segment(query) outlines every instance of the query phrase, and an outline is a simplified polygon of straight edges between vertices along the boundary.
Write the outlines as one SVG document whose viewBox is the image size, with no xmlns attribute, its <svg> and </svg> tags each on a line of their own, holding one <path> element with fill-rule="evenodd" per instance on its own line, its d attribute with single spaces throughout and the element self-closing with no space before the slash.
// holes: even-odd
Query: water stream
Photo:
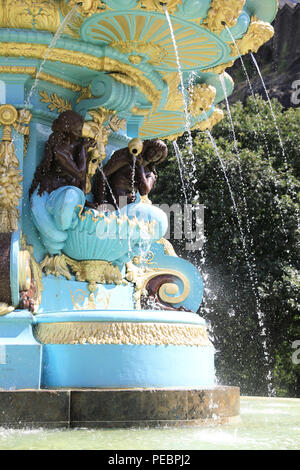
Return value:
<svg viewBox="0 0 300 470">
<path fill-rule="evenodd" d="M 288 240 L 287 231 L 284 219 L 283 212 L 281 205 L 282 204 L 278 189 L 279 185 L 276 173 L 272 165 L 270 152 L 265 134 L 262 130 L 263 123 L 258 104 L 257 99 L 252 86 L 251 81 L 244 62 L 243 58 L 235 40 L 230 30 L 226 24 L 227 30 L 235 47 L 243 69 L 253 101 L 256 107 L 258 121 L 257 121 L 261 132 L 260 133 L 264 141 L 266 151 L 269 165 L 268 165 L 270 173 L 274 181 L 275 196 L 276 194 L 275 200 L 277 204 L 280 216 L 282 227 L 285 237 L 287 244 Z M 258 137 L 256 131 L 254 131 L 256 136 Z"/>
<path fill-rule="evenodd" d="M 184 168 L 184 164 L 181 152 L 179 147 L 177 143 L 177 141 L 173 141 L 173 146 L 175 153 L 177 159 L 179 172 L 182 186 L 182 189 L 186 205 L 188 204 L 188 200 L 186 187 L 185 182 Z"/>
<path fill-rule="evenodd" d="M 238 165 L 241 184 L 242 190 L 242 197 L 245 215 L 247 229 L 250 246 L 249 253 L 252 259 L 253 273 L 253 281 L 255 285 L 255 296 L 259 304 L 258 297 L 258 281 L 256 272 L 257 268 L 257 263 L 253 252 L 254 246 L 253 238 L 251 234 L 250 220 L 249 215 L 248 206 L 246 198 L 245 184 L 244 181 L 241 164 L 241 159 L 233 120 L 229 103 L 227 93 L 226 87 L 223 75 L 220 75 L 220 80 L 224 94 L 228 116 L 229 116 L 233 138 L 234 147 L 236 152 Z M 258 308 L 260 309 L 260 307 L 258 304 Z"/>
<path fill-rule="evenodd" d="M 189 167 L 190 165 L 189 174 L 189 178 L 192 188 L 197 181 L 195 177 L 196 167 L 195 161 L 195 157 L 193 151 L 193 141 L 191 131 L 191 125 L 190 116 L 188 108 L 188 105 L 184 83 L 182 69 L 180 61 L 179 54 L 174 31 L 171 19 L 166 5 L 163 5 L 164 11 L 166 16 L 170 31 L 172 39 L 176 60 L 178 72 L 180 80 L 181 90 L 184 105 L 185 121 L 185 125 L 186 131 L 188 135 L 187 142 L 188 146 L 187 146 L 189 157 Z M 195 195 L 191 196 L 193 202 L 196 203 L 199 199 L 199 195 L 196 190 Z"/>
<path fill-rule="evenodd" d="M 40 76 L 47 61 L 51 53 L 51 51 L 56 44 L 58 40 L 59 40 L 68 24 L 71 23 L 77 12 L 77 4 L 72 9 L 66 16 L 63 20 L 52 39 L 47 49 L 44 57 L 41 63 L 37 72 L 35 80 L 30 90 L 25 103 L 25 107 L 29 105 L 34 92 L 38 84 Z"/>
<path fill-rule="evenodd" d="M 288 186 L 288 190 L 291 192 L 293 200 L 296 201 L 297 199 L 297 195 L 295 191 L 293 183 L 290 177 L 290 170 L 288 164 L 287 156 L 284 147 L 280 131 L 275 113 L 273 107 L 267 88 L 260 69 L 255 57 L 251 52 L 251 56 L 259 76 L 265 92 L 274 124 L 276 129 L 283 157 L 286 174 Z M 298 222 L 299 220 L 299 211 L 298 213 Z"/>
<path fill-rule="evenodd" d="M 208 129 L 206 132 L 209 138 L 219 160 L 230 194 L 233 206 L 235 211 L 239 229 L 247 266 L 248 267 L 251 287 L 256 304 L 256 310 L 262 343 L 265 362 L 268 369 L 266 378 L 268 390 L 268 395 L 270 396 L 274 395 L 272 371 L 269 366 L 270 360 L 270 356 L 267 343 L 267 331 L 265 325 L 265 316 L 261 309 L 259 296 L 257 288 L 257 277 L 255 272 L 253 263 L 251 262 L 241 219 L 234 195 L 227 173 L 225 165 L 215 141 L 210 131 Z"/>
</svg>

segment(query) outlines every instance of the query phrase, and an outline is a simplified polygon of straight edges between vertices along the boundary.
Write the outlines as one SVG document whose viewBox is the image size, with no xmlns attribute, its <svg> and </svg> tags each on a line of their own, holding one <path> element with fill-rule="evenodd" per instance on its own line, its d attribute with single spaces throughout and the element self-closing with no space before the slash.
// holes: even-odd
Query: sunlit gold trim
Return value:
<svg viewBox="0 0 300 470">
<path fill-rule="evenodd" d="M 211 346 L 205 326 L 201 325 L 160 323 L 116 322 L 64 322 L 60 323 L 45 323 L 35 326 L 34 331 L 35 338 L 42 344 L 120 344 L 153 345 L 202 346 Z"/>
<path fill-rule="evenodd" d="M 156 108 L 161 100 L 161 92 L 156 89 L 151 80 L 144 76 L 142 71 L 129 65 L 107 57 L 97 57 L 81 52 L 58 48 L 52 48 L 47 57 L 47 61 L 59 61 L 66 64 L 89 68 L 93 70 L 111 72 L 114 79 L 128 85 L 138 87 L 140 90 Z M 39 59 L 43 59 L 48 49 L 47 45 L 27 43 L 19 43 L 7 42 L 0 44 L 0 56 L 22 57 Z M 39 79 L 43 79 L 40 75 Z"/>
<path fill-rule="evenodd" d="M 48 108 L 52 111 L 54 111 L 57 109 L 58 114 L 68 110 L 72 110 L 72 104 L 71 102 L 66 100 L 62 97 L 60 97 L 55 93 L 53 93 L 50 97 L 48 94 L 45 90 L 44 91 L 40 91 L 39 93 L 42 97 L 40 101 L 44 103 L 48 104 Z"/>
<path fill-rule="evenodd" d="M 232 55 L 234 56 L 238 55 L 237 50 L 238 48 L 240 55 L 245 55 L 251 52 L 257 52 L 260 47 L 271 39 L 274 35 L 274 29 L 272 25 L 266 22 L 260 20 L 255 16 L 251 17 L 251 22 L 247 32 L 243 38 L 236 41 L 236 45 L 232 44 Z"/>
</svg>

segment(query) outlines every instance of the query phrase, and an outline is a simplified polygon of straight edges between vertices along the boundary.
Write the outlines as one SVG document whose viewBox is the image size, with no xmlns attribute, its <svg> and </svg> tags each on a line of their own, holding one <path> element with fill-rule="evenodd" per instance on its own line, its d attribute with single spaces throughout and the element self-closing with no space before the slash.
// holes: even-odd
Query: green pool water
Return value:
<svg viewBox="0 0 300 470">
<path fill-rule="evenodd" d="M 57 429 L 53 430 L 38 429 L 32 430 L 20 430 L 0 428 L 0 450 L 167 450 L 239 450 L 300 450 L 300 399 L 260 398 L 241 397 L 241 421 L 237 424 L 217 426 L 174 428 L 169 427 L 157 429 L 129 429 L 117 430 L 113 429 L 97 430 L 78 429 L 66 430 Z"/>
</svg>

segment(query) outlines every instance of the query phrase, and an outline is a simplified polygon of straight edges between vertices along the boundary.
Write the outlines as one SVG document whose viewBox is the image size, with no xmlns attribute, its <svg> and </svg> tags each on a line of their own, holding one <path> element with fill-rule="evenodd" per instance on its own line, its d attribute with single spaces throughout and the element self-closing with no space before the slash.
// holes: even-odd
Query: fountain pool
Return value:
<svg viewBox="0 0 300 470">
<path fill-rule="evenodd" d="M 105 429 L 101 430 L 81 429 L 60 430 L 28 429 L 17 430 L 0 428 L 0 450 L 160 450 L 164 449 L 175 450 L 298 450 L 300 446 L 300 399 L 267 398 L 257 397 L 241 397 L 241 417 L 238 423 L 223 426 L 171 427 L 156 429 Z"/>
</svg>

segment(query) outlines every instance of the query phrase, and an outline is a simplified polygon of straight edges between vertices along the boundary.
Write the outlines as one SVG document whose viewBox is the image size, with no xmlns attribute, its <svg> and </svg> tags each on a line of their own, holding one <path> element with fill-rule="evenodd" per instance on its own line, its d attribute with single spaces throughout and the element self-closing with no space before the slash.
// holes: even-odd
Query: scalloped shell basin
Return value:
<svg viewBox="0 0 300 470">
<path fill-rule="evenodd" d="M 162 210 L 150 204 L 139 203 L 131 203 L 120 210 L 111 213 L 99 212 L 93 210 L 83 211 L 81 206 L 76 208 L 78 215 L 78 222 L 75 227 L 68 230 L 68 237 L 63 248 L 63 252 L 71 258 L 78 260 L 103 260 L 117 264 L 122 264 L 148 250 L 152 242 L 161 239 L 167 230 L 168 224 L 167 217 Z"/>
<path fill-rule="evenodd" d="M 153 311 L 135 311 L 87 311 L 78 313 L 40 314 L 35 317 L 34 336 L 43 346 L 42 387 L 46 388 L 57 387 L 126 388 L 145 387 L 214 387 L 214 348 L 207 335 L 205 321 L 196 314 L 187 312 Z"/>
</svg>

